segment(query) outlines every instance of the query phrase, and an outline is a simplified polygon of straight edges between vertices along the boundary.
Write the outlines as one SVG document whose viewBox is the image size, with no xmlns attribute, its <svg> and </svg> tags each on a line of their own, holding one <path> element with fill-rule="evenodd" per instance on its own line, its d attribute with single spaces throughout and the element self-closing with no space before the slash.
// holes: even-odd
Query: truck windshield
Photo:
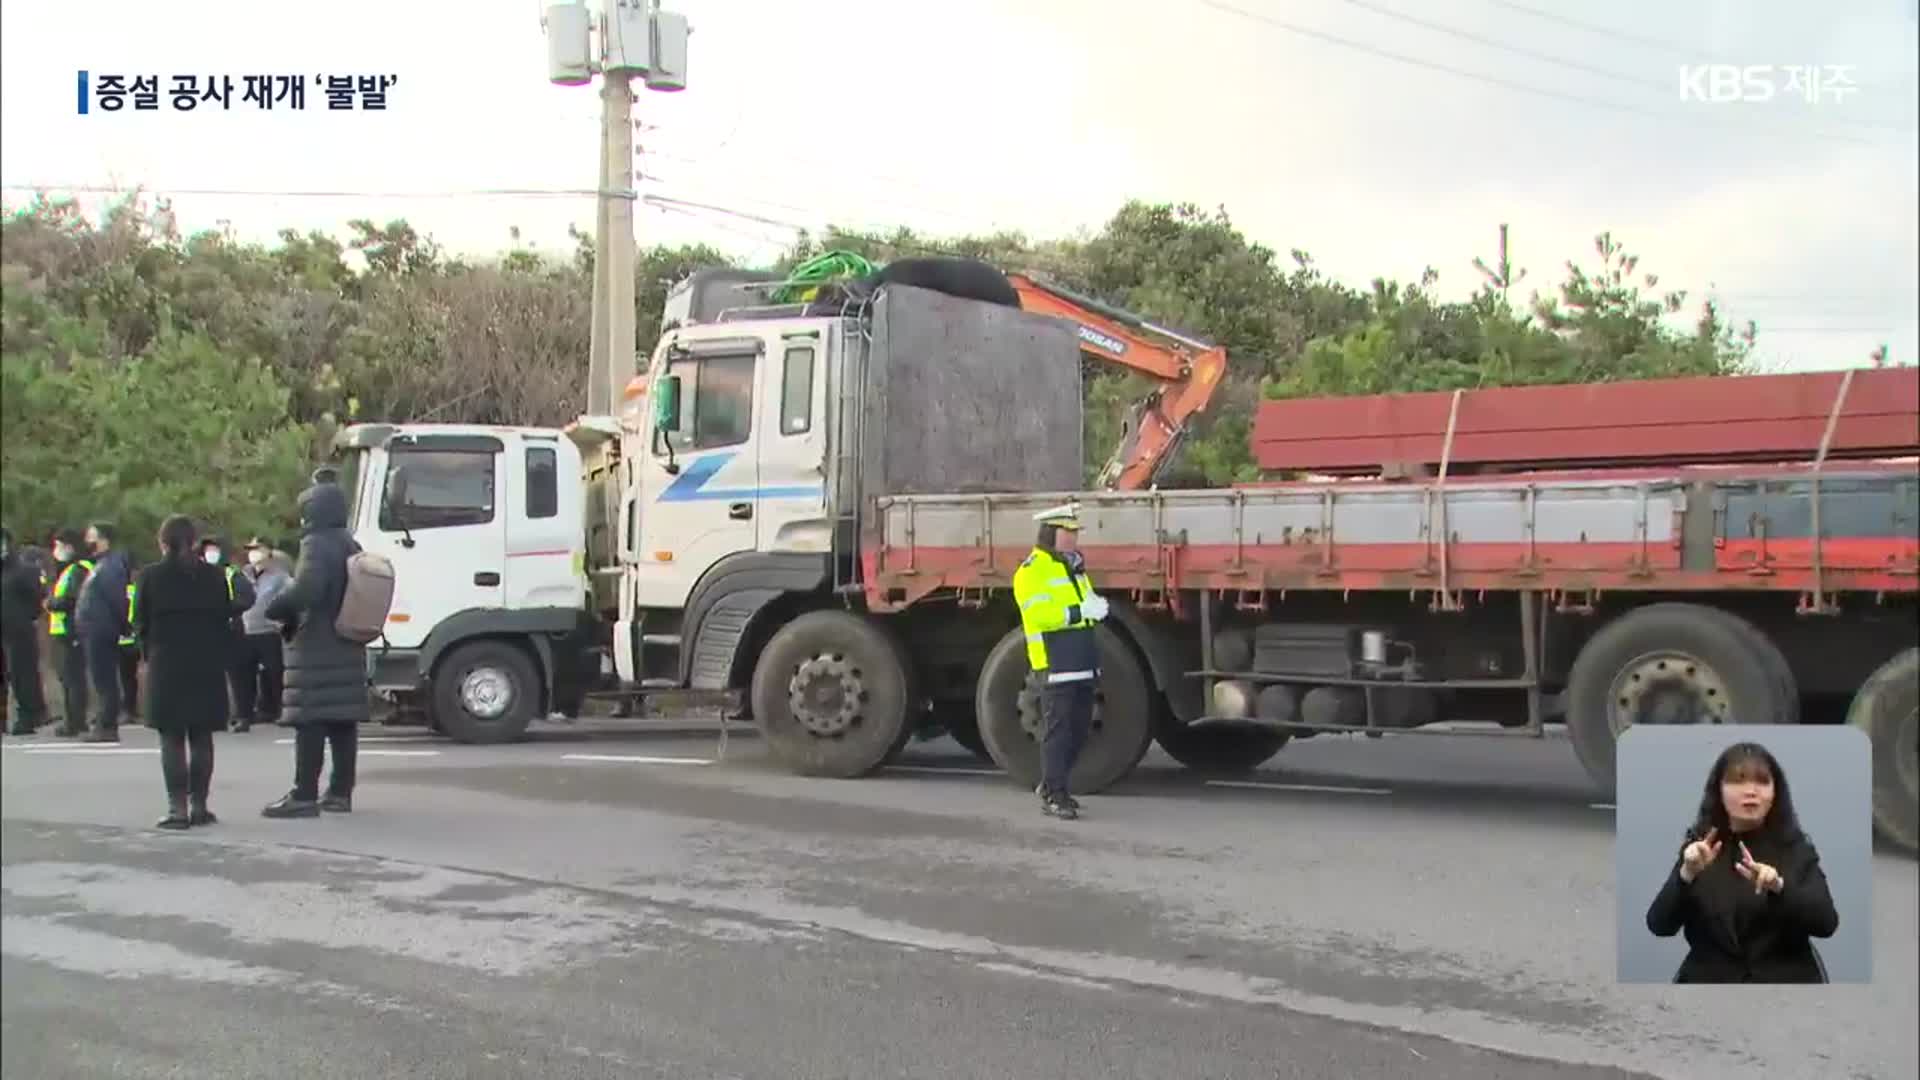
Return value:
<svg viewBox="0 0 1920 1080">
<path fill-rule="evenodd" d="M 494 454 L 485 452 L 434 450 L 390 450 L 379 524 L 382 531 L 413 530 L 484 524 L 495 519 Z"/>
</svg>

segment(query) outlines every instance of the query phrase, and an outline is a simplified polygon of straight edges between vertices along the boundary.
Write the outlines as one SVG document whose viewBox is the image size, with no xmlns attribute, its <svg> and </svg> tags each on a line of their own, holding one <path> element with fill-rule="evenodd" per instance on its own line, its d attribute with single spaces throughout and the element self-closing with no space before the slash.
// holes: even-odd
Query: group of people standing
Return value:
<svg viewBox="0 0 1920 1080">
<path fill-rule="evenodd" d="M 45 610 L 66 710 L 56 733 L 94 743 L 118 743 L 123 702 L 139 695 L 123 681 L 127 658 L 147 665 L 143 722 L 159 734 L 168 811 L 158 825 L 174 830 L 216 822 L 208 806 L 216 730 L 247 731 L 256 720 L 295 727 L 295 782 L 291 792 L 262 811 L 268 818 L 316 817 L 324 810 L 349 812 L 355 779 L 358 724 L 369 718 L 364 646 L 340 637 L 333 627 L 347 588 L 347 560 L 358 549 L 347 528 L 347 498 L 327 470 L 299 499 L 302 533 L 297 565 L 291 574 L 261 538 L 248 544 L 246 567 L 234 567 L 220 538 L 202 535 L 191 518 L 176 515 L 165 520 L 156 537 L 161 559 L 137 571 L 108 523 L 56 534 L 50 572 L 35 566 L 14 549 L 11 534 L 0 529 L 0 613 L 4 622 L 4 680 L 16 712 L 10 733 L 31 734 L 49 722 L 38 657 L 39 617 Z M 328 746 L 333 750 L 333 771 L 324 798 L 317 786 Z M 85 729 L 89 693 L 96 701 Z"/>
<path fill-rule="evenodd" d="M 51 537 L 52 567 L 42 567 L 13 548 L 10 533 L 5 542 L 6 683 L 15 708 L 8 733 L 27 736 L 52 723 L 56 735 L 94 743 L 117 743 L 122 719 L 140 721 L 142 649 L 134 626 L 139 605 L 134 563 L 116 544 L 115 526 L 102 522 L 84 530 L 62 529 Z M 222 538 L 197 535 L 197 558 L 222 571 L 236 610 L 230 621 L 231 636 L 221 654 L 230 660 L 226 675 L 232 697 L 231 729 L 247 731 L 257 718 L 273 723 L 279 712 L 282 654 L 279 631 L 264 612 L 292 576 L 267 539 L 256 537 L 246 547 L 246 565 L 234 566 Z M 56 723 L 40 678 L 38 620 L 44 609 L 53 670 L 59 683 L 62 707 Z"/>
</svg>

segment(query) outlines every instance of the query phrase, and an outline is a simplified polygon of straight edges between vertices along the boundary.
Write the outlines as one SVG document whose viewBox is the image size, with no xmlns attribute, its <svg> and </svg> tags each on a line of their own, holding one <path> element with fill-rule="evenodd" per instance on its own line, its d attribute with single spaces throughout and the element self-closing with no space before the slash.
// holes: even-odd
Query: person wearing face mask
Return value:
<svg viewBox="0 0 1920 1080">
<path fill-rule="evenodd" d="M 1655 936 L 1670 937 L 1683 932 L 1690 949 L 1675 975 L 1675 983 L 1822 983 L 1828 980 L 1811 938 L 1830 938 L 1838 928 L 1838 916 L 1813 842 L 1799 827 L 1785 773 L 1774 755 L 1756 742 L 1741 742 L 1720 753 L 1707 775 L 1697 818 L 1665 883 L 1647 910 L 1646 925 Z"/>
<path fill-rule="evenodd" d="M 95 564 L 82 553 L 83 538 L 78 530 L 68 528 L 57 531 L 53 539 L 54 568 L 46 606 L 49 612 L 48 631 L 54 655 L 54 664 L 63 692 L 63 715 L 55 734 L 65 738 L 84 733 L 89 702 L 88 672 L 82 640 L 77 629 L 75 614 L 78 597 Z"/>
<path fill-rule="evenodd" d="M 14 549 L 11 531 L 0 526 L 0 691 L 0 713 L 4 713 L 7 697 L 11 698 L 15 716 L 8 730 L 11 735 L 31 735 L 45 722 L 46 707 L 39 660 L 38 621 L 42 605 L 41 572 Z"/>
<path fill-rule="evenodd" d="M 123 651 L 132 651 L 137 665 L 137 650 L 130 642 L 132 632 L 128 617 L 128 603 L 133 583 L 131 565 L 126 555 L 115 546 L 115 531 L 112 525 L 101 521 L 87 527 L 85 539 L 94 567 L 80 590 L 75 609 L 75 621 L 85 655 L 95 707 L 92 725 L 83 740 L 94 743 L 118 743 L 118 729 L 123 709 Z"/>
<path fill-rule="evenodd" d="M 267 607 L 291 584 L 292 577 L 274 556 L 272 546 L 265 538 L 256 536 L 245 546 L 247 563 L 241 574 L 252 586 L 254 601 L 241 617 L 241 632 L 238 657 L 231 674 L 232 694 L 235 704 L 234 730 L 245 731 L 256 721 L 274 724 L 279 722 L 283 659 L 283 644 L 278 625 L 266 616 Z"/>
</svg>

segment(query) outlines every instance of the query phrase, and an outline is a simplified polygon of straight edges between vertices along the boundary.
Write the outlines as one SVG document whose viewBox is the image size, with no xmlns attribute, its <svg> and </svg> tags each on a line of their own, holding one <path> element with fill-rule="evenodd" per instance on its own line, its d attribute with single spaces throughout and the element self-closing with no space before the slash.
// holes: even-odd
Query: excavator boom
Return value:
<svg viewBox="0 0 1920 1080">
<path fill-rule="evenodd" d="M 1024 310 L 1067 320 L 1075 325 L 1084 356 L 1145 375 L 1158 383 L 1152 393 L 1133 406 L 1124 424 L 1122 439 L 1096 481 L 1103 489 L 1136 490 L 1151 487 L 1186 434 L 1191 421 L 1208 407 L 1226 371 L 1227 357 L 1224 348 L 1189 337 L 1030 274 L 1011 273 L 1006 276 L 1020 298 Z"/>
</svg>

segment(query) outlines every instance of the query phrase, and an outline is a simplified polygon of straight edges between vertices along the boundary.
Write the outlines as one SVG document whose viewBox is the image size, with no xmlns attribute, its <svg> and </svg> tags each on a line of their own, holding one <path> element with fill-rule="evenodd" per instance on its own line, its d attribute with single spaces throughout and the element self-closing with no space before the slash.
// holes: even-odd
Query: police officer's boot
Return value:
<svg viewBox="0 0 1920 1080">
<path fill-rule="evenodd" d="M 168 796 L 168 814 L 156 823 L 157 828 L 170 830 L 185 830 L 192 824 L 187 797 L 184 795 Z"/>
<path fill-rule="evenodd" d="M 204 826 L 218 824 L 218 818 L 209 810 L 207 800 L 203 797 L 189 798 L 189 805 L 188 817 L 190 824 L 194 826 Z"/>
<path fill-rule="evenodd" d="M 1048 816 L 1064 820 L 1075 820 L 1078 815 L 1077 809 L 1069 797 L 1061 793 L 1050 793 L 1042 797 L 1042 812 Z"/>
</svg>

